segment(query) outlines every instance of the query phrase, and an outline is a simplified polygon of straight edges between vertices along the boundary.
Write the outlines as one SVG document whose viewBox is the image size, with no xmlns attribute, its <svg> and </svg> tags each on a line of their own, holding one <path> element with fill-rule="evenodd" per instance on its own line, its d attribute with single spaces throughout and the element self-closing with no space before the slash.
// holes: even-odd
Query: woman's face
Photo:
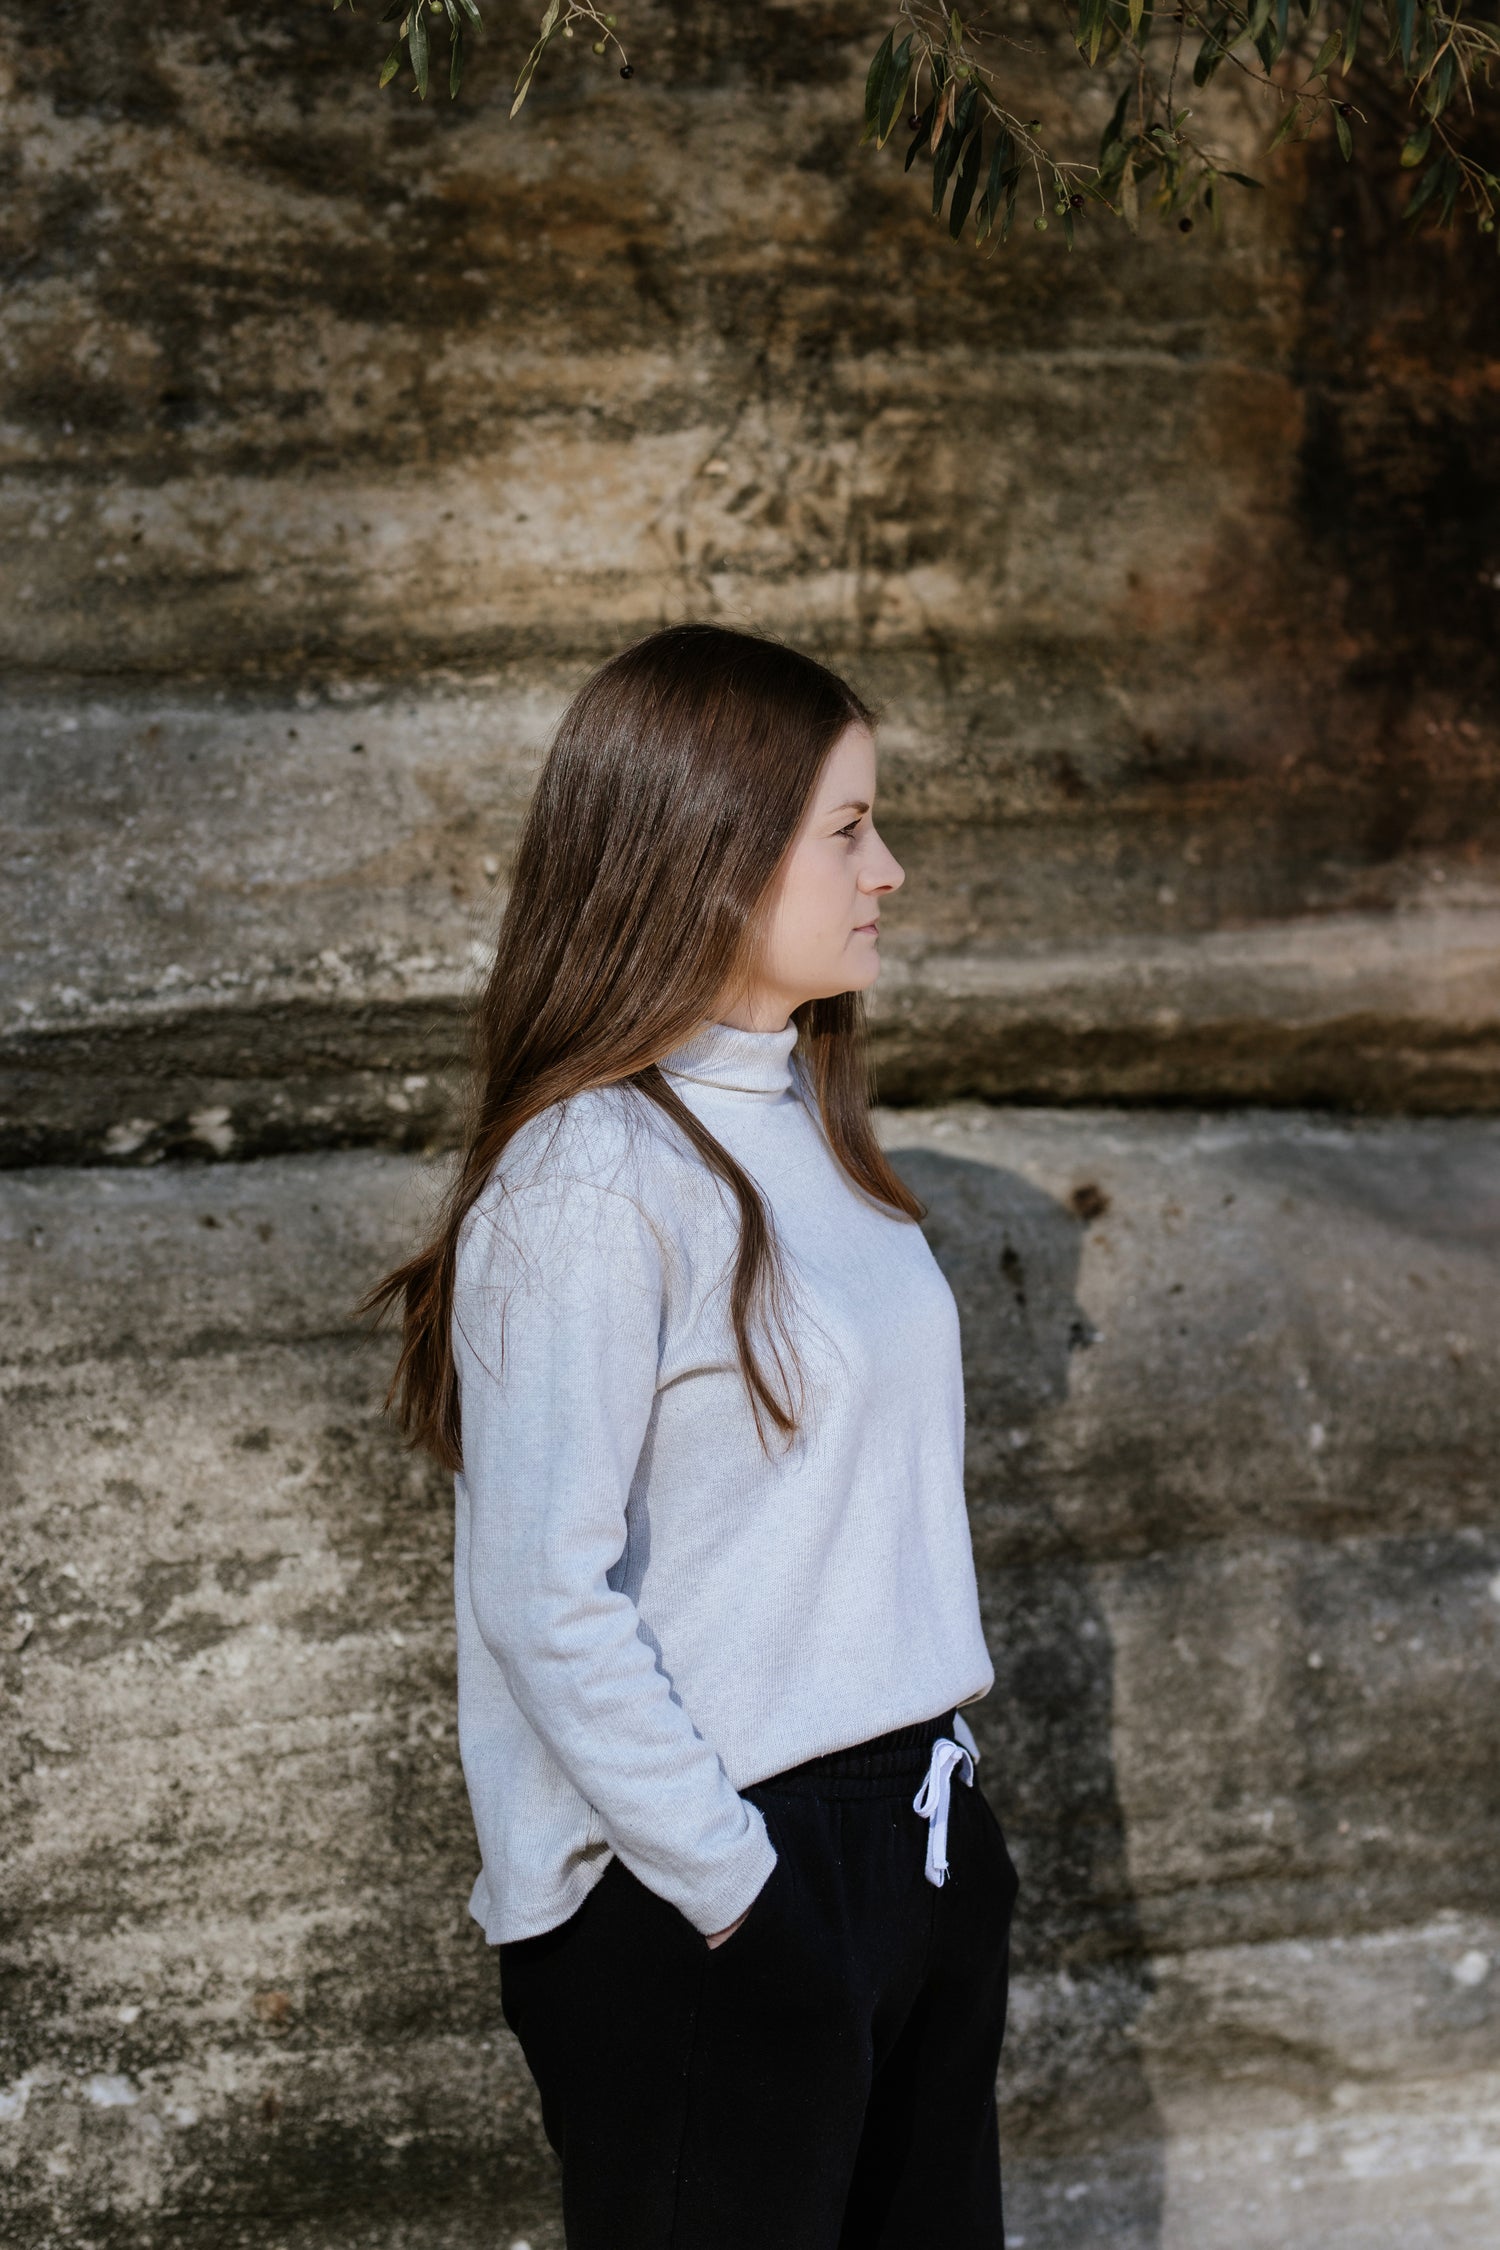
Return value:
<svg viewBox="0 0 1500 2250">
<path fill-rule="evenodd" d="M 830 750 L 776 884 L 764 947 L 749 989 L 722 1019 L 748 1030 L 782 1029 L 794 1009 L 807 1001 L 871 987 L 879 974 L 878 927 L 882 900 L 904 882 L 904 871 L 880 838 L 873 821 L 876 774 L 875 744 L 866 728 L 851 723 Z"/>
</svg>

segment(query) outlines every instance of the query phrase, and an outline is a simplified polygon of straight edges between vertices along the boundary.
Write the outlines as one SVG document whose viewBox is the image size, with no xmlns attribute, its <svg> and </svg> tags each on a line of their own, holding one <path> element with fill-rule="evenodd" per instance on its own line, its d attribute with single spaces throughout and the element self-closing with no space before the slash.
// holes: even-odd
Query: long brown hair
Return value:
<svg viewBox="0 0 1500 2250">
<path fill-rule="evenodd" d="M 738 1205 L 739 1240 L 729 1306 L 739 1362 L 755 1414 L 786 1434 L 797 1426 L 791 1398 L 767 1378 L 751 1339 L 779 1302 L 780 1269 L 772 1226 L 756 1185 L 669 1084 L 658 1063 L 699 1029 L 753 962 L 777 875 L 828 753 L 849 723 L 873 726 L 873 715 L 849 685 L 812 659 L 773 641 L 701 623 L 659 630 L 607 662 L 586 683 L 563 715 L 522 831 L 494 964 L 474 1017 L 476 1099 L 455 1177 L 429 1243 L 370 1292 L 365 1309 L 401 1312 L 402 1345 L 388 1401 L 407 1437 L 452 1470 L 461 1467 L 460 1397 L 452 1338 L 456 1250 L 464 1221 L 514 1135 L 545 1110 L 589 1089 L 628 1084 L 665 1113 Z M 923 1209 L 889 1166 L 870 1124 L 862 997 L 851 992 L 797 1009 L 798 1042 L 831 1147 L 849 1178 L 870 1197 L 913 1219 Z"/>
</svg>

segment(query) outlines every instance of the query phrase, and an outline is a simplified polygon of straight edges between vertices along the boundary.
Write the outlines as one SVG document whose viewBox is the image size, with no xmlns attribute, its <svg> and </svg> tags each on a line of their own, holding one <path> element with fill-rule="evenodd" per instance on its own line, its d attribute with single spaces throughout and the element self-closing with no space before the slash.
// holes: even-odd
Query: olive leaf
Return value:
<svg viewBox="0 0 1500 2250">
<path fill-rule="evenodd" d="M 415 81 L 415 90 L 420 98 L 425 100 L 428 88 L 429 48 L 426 13 L 422 0 L 414 0 L 407 35 L 408 50 Z"/>
<path fill-rule="evenodd" d="M 553 35 L 561 9 L 561 0 L 548 0 L 548 5 L 542 17 L 538 37 L 525 61 L 519 74 L 509 115 L 514 119 L 525 102 L 537 67 Z"/>
</svg>

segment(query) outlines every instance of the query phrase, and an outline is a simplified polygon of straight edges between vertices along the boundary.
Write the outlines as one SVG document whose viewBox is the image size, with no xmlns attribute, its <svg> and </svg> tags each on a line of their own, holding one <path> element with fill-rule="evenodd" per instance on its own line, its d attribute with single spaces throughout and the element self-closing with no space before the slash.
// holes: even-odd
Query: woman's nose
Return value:
<svg viewBox="0 0 1500 2250">
<path fill-rule="evenodd" d="M 894 891 L 900 888 L 905 879 L 904 869 L 881 840 L 878 851 L 867 868 L 860 873 L 859 888 L 867 893 Z"/>
</svg>

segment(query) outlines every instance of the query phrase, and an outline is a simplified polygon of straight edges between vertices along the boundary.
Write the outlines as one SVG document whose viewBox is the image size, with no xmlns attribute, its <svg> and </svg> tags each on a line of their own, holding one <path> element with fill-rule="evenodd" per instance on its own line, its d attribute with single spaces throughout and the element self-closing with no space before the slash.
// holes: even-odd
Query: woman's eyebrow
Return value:
<svg viewBox="0 0 1500 2250">
<path fill-rule="evenodd" d="M 853 811 L 861 815 L 869 811 L 871 806 L 865 801 L 851 800 L 842 805 L 828 808 L 824 817 L 832 817 L 835 812 Z"/>
</svg>

